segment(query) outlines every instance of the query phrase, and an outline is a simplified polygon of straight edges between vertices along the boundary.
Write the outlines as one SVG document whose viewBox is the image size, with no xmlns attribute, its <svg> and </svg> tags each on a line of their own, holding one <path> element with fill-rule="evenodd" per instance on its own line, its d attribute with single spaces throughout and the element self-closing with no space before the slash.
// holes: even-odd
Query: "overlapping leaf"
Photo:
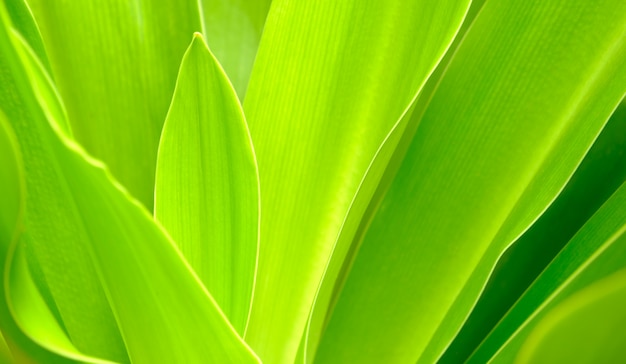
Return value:
<svg viewBox="0 0 626 364">
<path fill-rule="evenodd" d="M 452 39 L 467 9 L 468 1 L 447 1 L 434 4 L 428 1 L 371 3 L 356 1 L 336 1 L 308 2 L 274 1 L 266 24 L 244 104 L 259 164 L 262 202 L 261 235 L 258 277 L 246 339 L 266 362 L 294 362 L 316 292 L 340 231 L 348 213 L 355 214 L 350 223 L 356 225 L 367 204 L 361 201 L 351 210 L 362 181 L 379 147 L 406 111 Z M 382 172 L 383 162 L 367 182 L 375 185 Z M 373 187 L 360 189 L 371 194 Z"/>
<path fill-rule="evenodd" d="M 12 23 L 16 31 L 18 31 L 27 42 L 32 50 L 33 50 L 41 62 L 47 73 L 51 73 L 50 65 L 48 60 L 37 24 L 36 24 L 31 11 L 25 0 L 3 0 Z"/>
<path fill-rule="evenodd" d="M 623 349 L 626 344 L 626 338 L 623 334 L 623 328 L 626 323 L 626 311 L 623 306 L 626 301 L 626 269 L 622 270 L 584 289 L 556 307 L 540 322 L 523 347 L 517 359 L 518 363 L 617 363 L 626 361 L 626 353 Z"/>
<path fill-rule="evenodd" d="M 332 316 L 318 354 L 319 362 L 372 361 L 401 362 L 419 360 L 425 362 L 436 360 L 457 332 L 474 304 L 495 262 L 504 249 L 537 218 L 560 191 L 623 96 L 626 82 L 624 43 L 625 10 L 620 1 L 593 2 L 535 1 L 522 3 L 504 2 L 486 2 L 453 59 L 421 122 L 404 163 L 372 222 Z"/>
<path fill-rule="evenodd" d="M 623 269 L 626 265 L 626 184 L 623 184 L 563 250 L 501 321 L 471 357 L 469 362 L 478 363 L 492 358 L 497 362 L 509 362 L 517 356 L 522 346 L 533 330 L 548 314 L 560 304 L 565 302 L 582 290 L 589 289 L 597 282 Z"/>
<path fill-rule="evenodd" d="M 323 281 L 319 287 L 308 324 L 308 330 L 301 343 L 301 355 L 306 355 L 307 361 L 311 361 L 314 356 L 329 311 L 329 307 L 333 306 L 344 283 L 358 249 L 359 243 L 376 210 L 399 168 L 427 106 L 451 59 L 477 14 L 485 1 L 472 1 L 464 20 L 448 50 L 424 85 L 413 105 L 403 116 L 399 123 L 389 135 L 381 146 L 369 167 L 367 174 L 361 183 L 359 191 L 353 201 L 349 213 L 344 222 L 330 261 L 324 273 Z M 362 204 L 367 205 L 367 209 L 363 212 Z M 384 169 L 382 177 L 379 172 Z M 375 189 L 373 195 L 370 189 Z"/>
<path fill-rule="evenodd" d="M 472 352 L 550 262 L 582 226 L 626 179 L 626 103 L 622 101 L 585 158 L 559 196 L 534 224 L 512 245 L 498 262 L 493 274 L 472 313 L 459 333 L 440 361 L 444 363 L 455 363 L 466 360 Z"/>
<path fill-rule="evenodd" d="M 236 94 L 223 71 L 204 43 L 200 34 L 196 35 L 183 60 L 174 96 L 163 130 L 159 149 L 155 193 L 155 215 L 178 244 L 188 261 L 239 333 L 243 335 L 250 307 L 257 256 L 259 213 L 258 175 L 254 153 L 244 116 Z"/>
<path fill-rule="evenodd" d="M 272 0 L 201 0 L 199 2 L 203 19 L 203 32 L 214 54 L 223 66 L 240 98 L 243 100 L 265 21 Z"/>
<path fill-rule="evenodd" d="M 51 313 L 43 306 L 35 307 L 37 303 L 44 302 L 29 275 L 29 270 L 24 264 L 23 254 L 16 258 L 16 242 L 23 228 L 25 195 L 23 178 L 24 174 L 19 151 L 19 147 L 4 114 L 0 111 L 0 189 L 3 203 L 0 207 L 0 270 L 1 274 L 0 285 L 0 329 L 3 334 L 1 345 L 0 363 L 22 362 L 61 363 L 70 363 L 75 361 L 66 358 L 79 359 L 83 362 L 94 363 L 98 361 L 80 354 L 69 342 Z M 39 342 L 34 341 L 22 331 L 25 326 L 19 326 L 12 314 L 25 312 L 33 308 L 38 309 L 36 326 L 43 335 L 39 335 Z M 13 304 L 13 297 L 6 294 L 14 287 L 23 292 L 28 292 L 31 298 L 35 298 L 34 302 L 23 302 L 19 305 Z M 47 349 L 52 347 L 56 349 L 56 353 Z"/>
<path fill-rule="evenodd" d="M 40 28 L 56 82 L 63 98 L 76 139 L 91 153 L 104 161 L 121 183 L 148 208 L 152 209 L 156 159 L 160 133 L 172 95 L 180 61 L 193 32 L 206 30 L 209 44 L 215 43 L 219 58 L 236 80 L 237 88 L 243 94 L 269 2 L 264 0 L 251 2 L 235 0 L 216 1 L 176 0 L 158 1 L 148 0 L 103 2 L 90 0 L 63 1 L 28 0 Z"/>
<path fill-rule="evenodd" d="M 60 130 L 41 98 L 47 96 L 34 90 L 30 83 L 41 70 L 33 70 L 38 64 L 19 39 L 9 33 L 10 22 L 4 8 L 0 8 L 2 17 L 1 41 L 3 90 L 0 106 L 7 115 L 20 142 L 26 174 L 27 206 L 24 237 L 18 244 L 32 253 L 42 272 L 71 343 L 83 353 L 115 361 L 143 363 L 166 362 L 257 362 L 255 355 L 246 347 L 162 229 L 154 223 L 150 215 L 117 184 L 99 162 L 92 160 Z M 49 332 L 35 324 L 27 333 L 34 339 Z M 16 313 L 22 327 L 39 322 L 38 317 L 23 317 Z M 24 296 L 16 291 L 24 286 L 16 286 L 14 300 Z M 16 302 L 15 307 L 23 307 L 29 302 Z"/>
</svg>

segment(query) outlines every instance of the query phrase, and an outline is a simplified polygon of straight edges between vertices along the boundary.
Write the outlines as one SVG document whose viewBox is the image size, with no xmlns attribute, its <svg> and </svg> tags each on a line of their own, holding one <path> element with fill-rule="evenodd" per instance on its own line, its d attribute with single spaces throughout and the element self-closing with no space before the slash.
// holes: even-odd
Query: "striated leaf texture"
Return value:
<svg viewBox="0 0 626 364">
<path fill-rule="evenodd" d="M 398 124 L 451 41 L 468 7 L 468 1 L 412 2 L 389 1 L 385 2 L 335 1 L 296 2 L 273 1 L 266 23 L 244 103 L 244 108 L 257 155 L 262 199 L 261 234 L 258 271 L 252 309 L 246 339 L 264 361 L 271 363 L 291 363 L 295 359 L 318 288 L 342 229 L 354 230 L 366 206 L 361 200 L 353 211 L 350 203 L 356 199 L 368 169 L 381 145 Z M 349 226 L 343 226 L 348 214 L 354 214 Z M 380 176 L 384 162 L 373 171 Z M 376 184 L 378 179 L 370 176 L 368 184 Z M 372 192 L 370 187 L 364 186 L 362 190 Z"/>
<path fill-rule="evenodd" d="M 155 192 L 155 217 L 162 223 L 237 331 L 243 335 L 250 308 L 257 256 L 259 213 L 258 173 L 253 148 L 243 113 L 235 92 L 222 69 L 198 33 L 186 53 L 182 63 L 172 103 L 164 127 L 159 148 Z"/>
<path fill-rule="evenodd" d="M 64 328 L 71 342 L 80 352 L 90 356 L 118 362 L 148 363 L 163 362 L 221 362 L 254 363 L 259 361 L 237 334 L 170 239 L 145 209 L 114 180 L 100 162 L 93 160 L 76 144 L 67 138 L 54 120 L 45 103 L 38 101 L 44 96 L 30 83 L 39 72 L 30 68 L 40 66 L 17 37 L 9 33 L 10 22 L 4 8 L 0 8 L 2 17 L 0 36 L 3 53 L 2 62 L 5 80 L 0 107 L 6 113 L 18 139 L 24 163 L 27 197 L 24 233 L 17 245 L 31 253 L 45 279 Z M 50 334 L 39 325 L 38 311 L 22 312 L 14 317 L 32 339 Z M 32 304 L 24 293 L 22 284 L 7 292 L 15 300 L 14 307 L 22 308 Z"/>
<path fill-rule="evenodd" d="M 584 2 L 532 1 L 523 3 L 505 2 L 486 2 L 460 45 L 427 108 L 405 159 L 371 223 L 323 337 L 317 359 L 321 363 L 353 361 L 362 362 L 433 362 L 440 356 L 456 334 L 474 305 L 498 257 L 548 206 L 564 186 L 623 96 L 626 83 L 624 36 L 626 10 L 620 1 Z"/>
</svg>

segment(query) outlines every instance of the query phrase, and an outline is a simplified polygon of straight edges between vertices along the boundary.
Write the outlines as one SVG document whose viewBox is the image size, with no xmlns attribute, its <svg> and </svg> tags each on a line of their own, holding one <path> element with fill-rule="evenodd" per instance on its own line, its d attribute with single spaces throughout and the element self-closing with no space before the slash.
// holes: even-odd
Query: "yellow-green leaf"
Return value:
<svg viewBox="0 0 626 364">
<path fill-rule="evenodd" d="M 535 328 L 522 348 L 516 360 L 517 363 L 618 363 L 626 361 L 626 337 L 623 333 L 626 322 L 626 311 L 623 306 L 626 301 L 626 268 L 576 293 L 570 298 L 553 309 Z"/>
<path fill-rule="evenodd" d="M 244 104 L 259 165 L 262 205 L 259 265 L 251 315 L 246 339 L 264 361 L 275 363 L 293 362 L 305 330 L 306 323 L 327 265 L 334 251 L 339 255 L 344 254 L 369 199 L 386 163 L 371 163 L 391 132 L 401 133 L 401 122 L 421 88 L 452 40 L 467 10 L 469 2 L 462 0 L 433 3 L 428 1 L 402 2 L 325 1 L 301 2 L 279 0 L 273 2 L 265 26 Z M 346 231 L 340 247 L 337 242 L 342 231 Z"/>
<path fill-rule="evenodd" d="M 540 324 L 545 318 L 549 321 L 550 312 L 571 299 L 575 301 L 577 292 L 589 289 L 593 291 L 593 285 L 626 267 L 626 184 L 625 182 L 582 228 L 542 273 L 532 285 L 501 320 L 469 359 L 470 363 L 481 363 L 492 359 L 499 363 L 510 362 L 516 358 L 529 336 Z"/>
<path fill-rule="evenodd" d="M 475 302 L 499 256 L 545 209 L 561 190 L 624 95 L 626 84 L 624 29 L 626 22 L 626 5 L 619 1 L 577 2 L 562 1 L 492 2 L 487 1 L 461 43 L 427 109 L 403 163 L 369 228 L 326 330 L 318 355 L 319 362 L 370 361 L 384 360 L 389 363 L 411 361 L 431 362 L 437 360 L 459 330 Z"/>
<path fill-rule="evenodd" d="M 240 99 L 243 100 L 247 87 L 251 71 L 263 29 L 264 23 L 272 0 L 199 0 L 203 22 L 203 32 L 210 47 L 228 75 Z"/>
<path fill-rule="evenodd" d="M 38 64 L 28 61 L 28 55 L 9 32 L 10 20 L 1 6 L 0 46 L 3 50 L 3 77 L 10 81 L 2 91 L 0 108 L 6 112 L 19 141 L 24 163 L 27 197 L 25 227 L 28 239 L 19 241 L 19 247 L 30 250 L 36 259 L 27 261 L 27 265 L 38 263 L 46 280 L 71 343 L 82 353 L 100 358 L 122 362 L 144 363 L 167 362 L 223 362 L 254 363 L 258 361 L 225 318 L 214 301 L 169 238 L 146 210 L 115 181 L 101 163 L 91 158 L 75 143 L 67 138 L 50 116 L 45 103 L 40 105 L 37 94 L 27 75 L 33 72 L 25 70 Z M 27 334 L 33 338 L 50 333 L 35 324 Z M 22 323 L 37 322 L 36 317 L 21 317 Z M 14 300 L 25 296 L 16 291 L 25 287 L 17 285 Z M 29 302 L 15 302 L 16 307 L 24 307 Z"/>
<path fill-rule="evenodd" d="M 162 223 L 237 331 L 243 335 L 250 308 L 256 264 L 259 217 L 258 175 L 254 153 L 244 116 L 236 94 L 222 69 L 207 47 L 200 34 L 196 34 L 183 59 L 172 103 L 164 127 L 159 148 L 155 192 L 155 217 Z"/>
</svg>

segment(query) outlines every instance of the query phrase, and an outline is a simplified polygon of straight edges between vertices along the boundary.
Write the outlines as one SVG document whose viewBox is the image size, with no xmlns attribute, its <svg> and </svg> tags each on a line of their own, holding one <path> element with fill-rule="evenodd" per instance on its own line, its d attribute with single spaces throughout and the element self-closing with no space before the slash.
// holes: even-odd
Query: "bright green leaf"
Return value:
<svg viewBox="0 0 626 364">
<path fill-rule="evenodd" d="M 472 1 L 464 20 L 453 41 L 433 72 L 429 77 L 413 104 L 396 127 L 390 134 L 382 145 L 368 169 L 367 175 L 361 183 L 361 187 L 352 203 L 350 211 L 335 245 L 335 249 L 326 269 L 321 287 L 319 288 L 309 322 L 309 329 L 301 345 L 301 350 L 307 350 L 307 361 L 311 361 L 314 355 L 330 309 L 335 304 L 357 252 L 359 243 L 370 222 L 372 217 L 394 178 L 420 122 L 428 103 L 447 68 L 451 58 L 477 14 L 482 7 L 484 0 L 480 1 Z M 366 204 L 367 208 L 362 215 L 363 209 L 359 204 Z M 371 193 L 367 188 L 375 188 L 375 193 Z M 385 169 L 383 175 L 379 174 L 381 169 Z M 381 180 L 376 184 L 377 179 Z M 351 221 L 356 219 L 361 221 Z"/>
<path fill-rule="evenodd" d="M 467 317 L 496 261 L 506 247 L 542 213 L 563 187 L 623 96 L 626 83 L 624 32 L 626 5 L 619 1 L 586 2 L 533 1 L 521 3 L 486 2 L 456 53 L 428 107 L 404 162 L 370 226 L 329 323 L 318 354 L 319 362 L 377 362 L 434 361 L 442 354 Z"/>
<path fill-rule="evenodd" d="M 533 330 L 551 310 L 571 297 L 577 292 L 626 267 L 626 183 L 622 185 L 567 245 L 500 322 L 471 357 L 469 362 L 478 363 L 494 358 L 498 362 L 510 362 L 517 356 L 520 349 Z"/>
<path fill-rule="evenodd" d="M 3 50 L 3 78 L 10 82 L 3 89 L 0 107 L 6 111 L 20 143 L 26 174 L 27 206 L 25 226 L 29 239 L 20 241 L 20 246 L 34 251 L 73 345 L 85 354 L 125 362 L 131 359 L 134 363 L 177 362 L 258 362 L 255 356 L 244 344 L 168 237 L 147 212 L 115 181 L 101 164 L 87 156 L 77 144 L 67 138 L 58 128 L 57 124 L 48 120 L 50 113 L 40 105 L 27 76 L 33 72 L 25 69 L 33 66 L 23 48 L 17 46 L 19 39 L 10 36 L 7 26 L 11 23 L 1 7 L 2 22 L 0 44 Z M 21 317 L 22 326 L 38 321 L 36 317 Z M 16 291 L 25 287 L 15 287 L 15 300 L 25 296 Z M 14 307 L 22 307 L 29 302 L 16 302 Z M 32 337 L 40 333 L 31 331 L 27 333 Z M 32 330 L 42 329 L 33 325 Z"/>
<path fill-rule="evenodd" d="M 203 19 L 203 32 L 214 54 L 223 66 L 240 98 L 243 100 L 265 21 L 272 0 L 199 0 Z"/>
<path fill-rule="evenodd" d="M 210 52 L 198 33 L 184 56 L 172 103 L 163 130 L 159 149 L 155 191 L 155 215 L 179 246 L 182 252 L 238 332 L 243 335 L 250 307 L 256 264 L 259 217 L 258 173 L 252 145 L 243 113 L 235 92 L 217 61 Z"/>
<path fill-rule="evenodd" d="M 265 362 L 276 363 L 294 361 L 317 290 L 333 251 L 345 252 L 362 214 L 386 163 L 372 163 L 378 150 L 391 132 L 400 129 L 400 122 L 452 40 L 468 7 L 468 0 L 432 3 L 427 1 L 403 2 L 322 1 L 310 2 L 274 1 L 267 20 L 244 104 L 259 164 L 263 213 L 261 219 L 261 240 L 257 281 L 246 339 Z M 348 231 L 341 246 L 335 246 L 342 229 Z M 394 147 L 387 145 L 385 155 Z"/>
<path fill-rule="evenodd" d="M 606 278 L 575 294 L 570 298 L 553 309 L 538 325 L 522 348 L 516 362 L 523 363 L 617 363 L 626 362 L 626 337 L 623 333 L 626 322 L 626 311 L 623 306 L 626 301 L 626 268 Z"/>
<path fill-rule="evenodd" d="M 25 38 L 30 47 L 35 53 L 49 75 L 51 71 L 49 61 L 46 54 L 40 32 L 37 25 L 34 20 L 31 10 L 25 0 L 2 0 L 6 7 L 14 28 Z"/>
<path fill-rule="evenodd" d="M 173 0 L 159 1 L 142 0 L 132 1 L 112 1 L 76 0 L 66 1 L 28 0 L 40 28 L 56 82 L 68 111 L 69 119 L 77 139 L 90 153 L 103 160 L 124 186 L 148 208 L 152 209 L 156 159 L 160 133 L 172 95 L 181 58 L 188 44 L 190 34 L 205 29 L 208 42 L 219 51 L 217 56 L 236 80 L 237 89 L 243 94 L 269 2 L 268 0 L 247 2 L 238 0 L 220 1 Z"/>
<path fill-rule="evenodd" d="M 626 155 L 626 102 L 622 101 L 585 158 L 559 196 L 534 224 L 514 243 L 500 259 L 480 299 L 462 329 L 439 362 L 446 363 L 456 363 L 466 360 L 472 352 L 550 262 L 582 226 L 626 179 L 626 166 L 624 162 Z"/>
<path fill-rule="evenodd" d="M 57 335 L 59 326 L 51 314 L 41 311 L 37 318 L 37 325 L 42 329 L 48 330 L 45 338 L 62 344 L 55 346 L 56 354 L 46 349 L 52 346 L 49 340 L 36 342 L 23 333 L 23 327 L 19 327 L 13 316 L 17 310 L 25 311 L 33 306 L 11 305 L 12 297 L 6 295 L 15 285 L 25 291 L 30 290 L 31 296 L 43 301 L 36 290 L 34 283 L 28 276 L 28 268 L 15 263 L 14 255 L 16 247 L 15 243 L 23 228 L 25 196 L 24 175 L 18 145 L 4 114 L 0 111 L 0 189 L 3 203 L 0 207 L 0 272 L 2 272 L 0 280 L 0 329 L 3 335 L 1 344 L 0 362 L 30 362 L 34 360 L 43 363 L 69 363 L 74 362 L 63 357 L 80 358 L 82 362 L 96 363 L 90 358 L 80 355 L 76 349 L 69 345 L 65 334 Z M 21 273 L 19 277 L 12 273 Z"/>
<path fill-rule="evenodd" d="M 148 208 L 152 209 L 155 165 L 160 132 L 171 98 L 181 58 L 188 44 L 190 35 L 201 28 L 196 1 L 110 1 L 78 0 L 66 1 L 28 0 L 40 28 L 55 80 L 65 104 L 76 139 L 92 154 L 105 162 L 124 186 Z"/>
</svg>

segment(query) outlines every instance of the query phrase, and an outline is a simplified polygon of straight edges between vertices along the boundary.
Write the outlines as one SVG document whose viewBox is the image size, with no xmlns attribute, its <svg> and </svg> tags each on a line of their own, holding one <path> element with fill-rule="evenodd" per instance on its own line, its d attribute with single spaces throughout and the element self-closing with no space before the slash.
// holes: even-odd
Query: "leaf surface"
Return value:
<svg viewBox="0 0 626 364">
<path fill-rule="evenodd" d="M 201 14 L 203 18 L 203 32 L 211 49 L 224 68 L 241 100 L 244 98 L 253 64 L 257 51 L 263 28 L 272 0 L 200 0 Z"/>
<path fill-rule="evenodd" d="M 464 326 L 440 360 L 441 363 L 456 363 L 466 360 L 486 336 L 558 253 L 597 210 L 615 191 L 626 179 L 626 102 L 622 101 L 567 185 L 557 198 L 535 223 L 510 247 L 500 259 L 484 291 Z"/>
<path fill-rule="evenodd" d="M 75 0 L 60 2 L 41 0 L 28 0 L 40 29 L 56 83 L 66 107 L 75 137 L 92 155 L 104 161 L 124 186 L 148 208 L 152 210 L 155 166 L 160 133 L 171 98 L 181 58 L 188 44 L 190 35 L 201 28 L 196 1 L 116 1 L 108 2 Z"/>
<path fill-rule="evenodd" d="M 24 173 L 19 150 L 19 146 L 4 113 L 0 112 L 0 189 L 3 203 L 0 207 L 0 271 L 2 275 L 0 282 L 0 330 L 2 331 L 0 361 L 4 363 L 21 362 L 70 363 L 75 362 L 67 358 L 80 358 L 82 362 L 93 363 L 99 362 L 81 354 L 73 347 L 68 344 L 67 337 L 60 329 L 51 313 L 40 310 L 37 316 L 37 325 L 41 328 L 49 329 L 46 340 L 36 342 L 26 335 L 13 316 L 17 309 L 23 311 L 31 309 L 32 305 L 28 307 L 14 305 L 12 296 L 7 295 L 13 286 L 19 286 L 23 291 L 28 290 L 40 302 L 44 302 L 36 289 L 33 281 L 29 277 L 28 269 L 25 265 L 16 266 L 15 259 L 16 242 L 23 228 L 25 197 Z M 53 346 L 50 341 L 56 341 L 56 353 L 47 349 Z M 20 276 L 13 274 L 17 272 Z M 60 333 L 55 337 L 50 337 Z"/>
<path fill-rule="evenodd" d="M 549 312 L 562 303 L 575 296 L 577 292 L 591 287 L 597 282 L 623 269 L 626 265 L 626 184 L 623 184 L 574 237 L 506 315 L 472 355 L 469 362 L 476 363 L 491 359 L 497 362 L 510 362 L 520 353 L 520 349 L 531 333 L 544 318 L 548 319 Z"/>
<path fill-rule="evenodd" d="M 441 355 L 466 319 L 497 259 L 504 249 L 540 215 L 563 187 L 623 96 L 625 81 L 623 34 L 625 21 L 621 3 L 608 1 L 599 3 L 551 1 L 535 1 L 522 4 L 486 2 L 452 60 L 421 121 L 406 158 L 370 226 L 325 333 L 318 354 L 318 362 L 377 362 L 434 361 Z"/>
<path fill-rule="evenodd" d="M 217 50 L 217 55 L 243 96 L 270 0 L 257 1 L 225 0 L 216 1 L 176 0 L 157 1 L 147 0 L 102 2 L 93 0 L 75 0 L 60 2 L 41 0 L 28 0 L 40 29 L 56 83 L 64 101 L 76 139 L 93 155 L 106 163 L 119 181 L 150 210 L 152 210 L 156 160 L 160 134 L 171 99 L 180 62 L 193 32 L 204 32 L 209 44 Z"/>
<path fill-rule="evenodd" d="M 555 308 L 539 323 L 520 351 L 517 362 L 522 363 L 556 363 L 561 362 L 594 363 L 625 362 L 626 354 L 623 349 L 626 344 L 626 338 L 623 334 L 623 328 L 626 323 L 626 312 L 623 307 L 626 300 L 626 269 L 622 270 L 607 277 L 578 292 Z"/>
<path fill-rule="evenodd" d="M 258 361 L 232 327 L 170 239 L 144 208 L 115 181 L 101 163 L 92 159 L 76 144 L 67 138 L 54 121 L 48 119 L 52 114 L 38 102 L 38 95 L 30 82 L 29 75 L 38 73 L 25 70 L 38 64 L 31 61 L 16 37 L 11 37 L 7 27 L 10 23 L 4 9 L 0 8 L 3 22 L 0 37 L 3 52 L 3 77 L 8 77 L 0 108 L 6 112 L 19 141 L 24 161 L 27 194 L 25 228 L 28 239 L 20 239 L 19 246 L 32 251 L 46 280 L 71 342 L 81 353 L 118 362 L 150 363 L 161 362 L 224 362 L 253 363 Z M 49 333 L 37 324 L 37 317 L 21 317 L 20 326 L 33 329 L 26 334 L 34 338 Z M 17 284 L 13 292 L 16 300 L 26 296 L 17 291 L 25 287 Z M 23 307 L 29 303 L 17 301 L 14 306 Z"/>
<path fill-rule="evenodd" d="M 172 103 L 163 130 L 159 149 L 155 191 L 155 215 L 176 242 L 188 261 L 239 333 L 243 335 L 250 308 L 256 264 L 259 217 L 258 175 L 252 144 L 243 113 L 235 92 L 222 69 L 205 44 L 198 32 L 183 59 Z"/>
<path fill-rule="evenodd" d="M 349 225 L 357 224 L 373 189 L 368 184 L 376 184 L 385 164 L 378 165 L 364 187 L 362 182 L 377 151 L 405 113 L 451 41 L 467 9 L 468 1 L 445 1 L 434 5 L 423 0 L 408 5 L 402 2 L 368 3 L 356 1 L 336 2 L 332 1 L 310 2 L 274 1 L 267 19 L 244 104 L 246 114 L 258 158 L 263 212 L 261 219 L 261 240 L 257 281 L 246 339 L 264 361 L 275 363 L 294 361 L 317 290 L 341 230 L 354 230 L 357 226 L 343 226 L 348 214 L 354 214 Z M 359 190 L 365 191 L 363 199 L 351 210 Z"/>
<path fill-rule="evenodd" d="M 25 0 L 3 0 L 10 18 L 13 26 L 23 37 L 37 56 L 48 74 L 51 72 L 50 66 L 39 29 L 33 17 L 32 12 Z"/>
</svg>

